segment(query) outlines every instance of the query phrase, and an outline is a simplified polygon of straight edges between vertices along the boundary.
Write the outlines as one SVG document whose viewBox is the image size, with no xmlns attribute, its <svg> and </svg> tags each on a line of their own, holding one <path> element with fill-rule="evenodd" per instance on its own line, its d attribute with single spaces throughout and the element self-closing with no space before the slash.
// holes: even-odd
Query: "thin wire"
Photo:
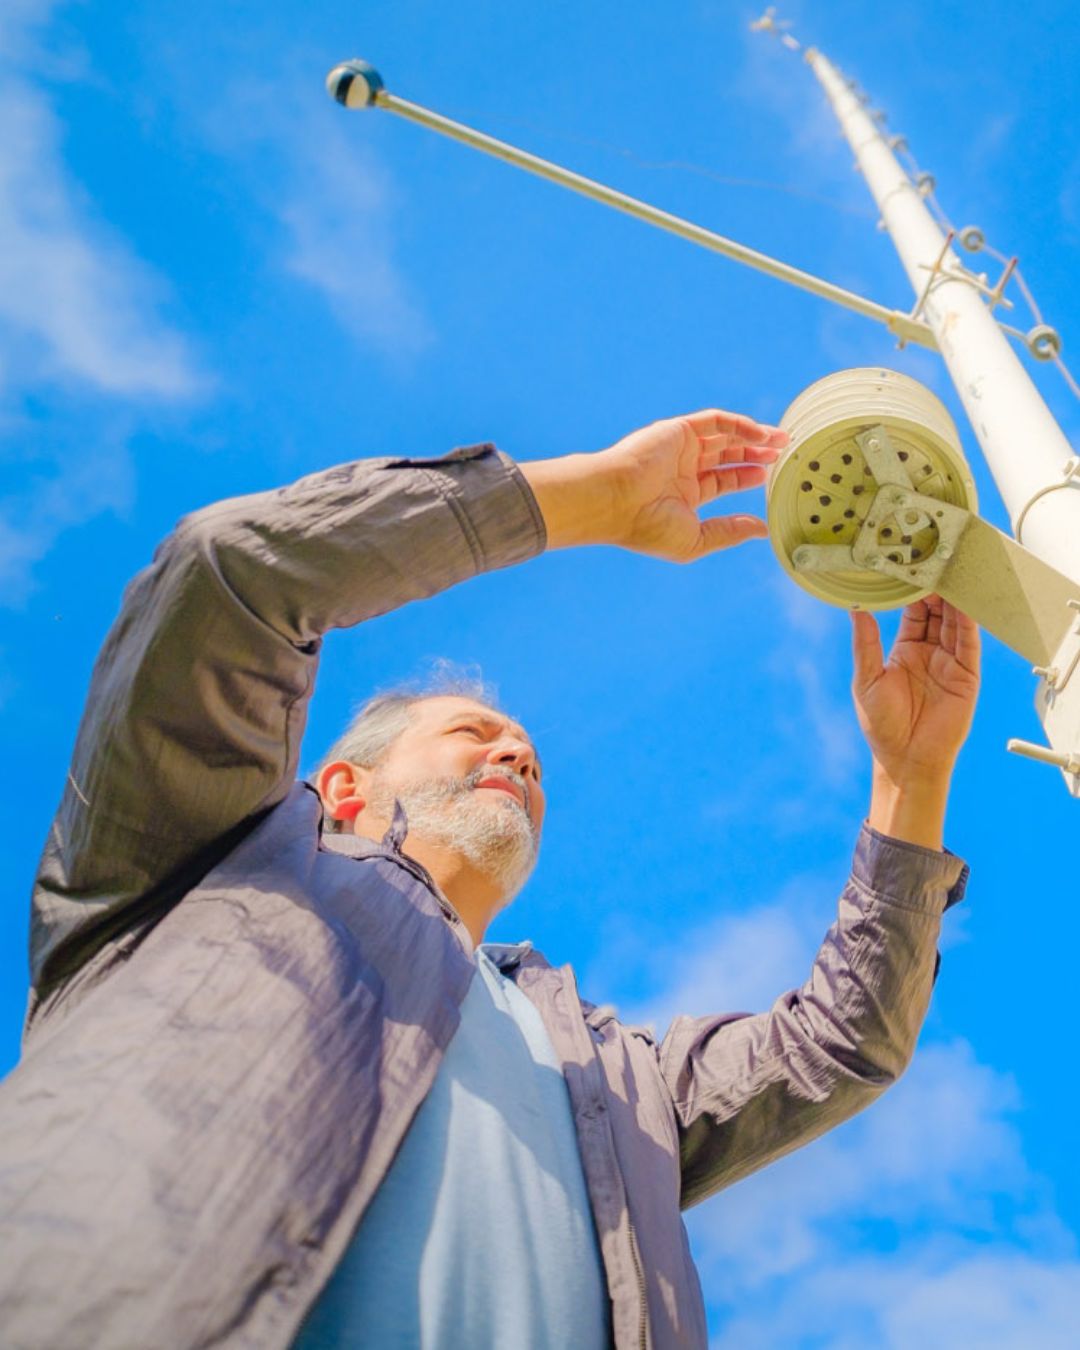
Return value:
<svg viewBox="0 0 1080 1350">
<path fill-rule="evenodd" d="M 1065 365 L 1059 354 L 1055 353 L 1052 358 L 1060 373 L 1077 399 L 1080 400 L 1080 386 Z"/>
<path fill-rule="evenodd" d="M 553 129 L 524 119 L 483 110 L 464 108 L 447 108 L 446 115 L 462 119 L 477 117 L 500 121 L 571 143 L 598 149 L 621 157 L 646 170 L 670 170 L 692 173 L 723 185 L 779 192 L 827 206 L 864 220 L 874 218 L 874 213 L 864 208 L 857 208 L 827 197 L 789 185 L 754 179 L 726 176 L 704 166 L 685 160 L 667 160 L 657 161 L 645 159 L 630 150 L 598 139 Z"/>
</svg>

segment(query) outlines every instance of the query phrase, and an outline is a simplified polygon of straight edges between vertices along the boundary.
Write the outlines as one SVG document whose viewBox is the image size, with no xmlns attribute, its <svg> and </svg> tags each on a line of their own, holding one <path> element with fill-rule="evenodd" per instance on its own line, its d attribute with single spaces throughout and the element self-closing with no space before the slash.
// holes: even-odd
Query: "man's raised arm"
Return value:
<svg viewBox="0 0 1080 1350">
<path fill-rule="evenodd" d="M 239 833 L 286 795 L 294 779 L 322 635 L 436 593 L 479 572 L 523 561 L 544 549 L 544 525 L 532 495 L 512 463 L 489 446 L 478 446 L 435 460 L 371 459 L 319 472 L 283 489 L 220 502 L 186 517 L 126 590 L 121 611 L 98 657 L 61 804 L 51 827 L 35 887 L 31 933 L 32 1021 L 37 1008 L 95 954 L 167 908 L 238 841 Z"/>
<path fill-rule="evenodd" d="M 549 547 L 602 542 L 683 562 L 766 532 L 763 521 L 743 515 L 700 521 L 698 509 L 728 490 L 760 484 L 785 435 L 746 418 L 713 410 L 652 424 L 606 450 L 523 465 L 519 468 L 488 445 L 461 450 L 439 460 L 367 460 L 316 473 L 285 489 L 222 502 L 188 516 L 131 585 L 96 665 L 65 791 L 48 838 L 35 889 L 31 942 L 33 993 L 30 1018 L 94 956 L 157 917 L 232 847 L 256 818 L 284 798 L 293 781 L 322 635 L 424 598 L 478 573 L 524 560 Z"/>
<path fill-rule="evenodd" d="M 851 876 L 841 896 L 837 921 L 829 930 L 805 985 L 780 997 L 769 1012 L 754 1016 L 676 1017 L 661 1049 L 661 1064 L 680 1124 L 683 1205 L 691 1205 L 808 1141 L 870 1104 L 907 1066 L 925 1015 L 936 971 L 938 934 L 943 910 L 962 895 L 967 868 L 941 847 L 946 799 L 955 759 L 970 727 L 978 689 L 979 645 L 977 625 L 935 596 L 907 606 L 889 660 L 885 662 L 875 619 L 867 613 L 853 613 L 854 697 L 859 721 L 873 756 L 873 788 L 869 816 L 857 843 Z"/>
</svg>

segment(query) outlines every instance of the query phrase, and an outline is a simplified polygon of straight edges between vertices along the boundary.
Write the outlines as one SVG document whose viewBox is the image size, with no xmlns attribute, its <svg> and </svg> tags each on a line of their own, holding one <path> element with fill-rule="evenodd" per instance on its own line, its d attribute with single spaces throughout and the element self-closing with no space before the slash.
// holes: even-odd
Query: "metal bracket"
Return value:
<svg viewBox="0 0 1080 1350">
<path fill-rule="evenodd" d="M 797 570 L 820 572 L 856 571 L 860 569 L 853 559 L 851 546 L 842 545 L 818 545 L 804 544 L 795 549 L 792 555 L 792 562 Z"/>
<path fill-rule="evenodd" d="M 1052 492 L 1068 487 L 1080 472 L 1080 457 L 1073 456 L 1062 466 L 1063 477 L 1061 481 L 1045 485 L 1036 491 L 1019 512 L 1014 531 L 1017 542 L 1022 543 L 1022 533 L 1025 520 L 1030 510 L 1038 500 Z"/>
<path fill-rule="evenodd" d="M 988 300 L 991 311 L 998 305 L 1010 310 L 1014 308 L 1013 303 L 1004 296 L 1004 289 L 1019 260 L 1015 257 L 1007 261 L 1001 276 L 993 289 L 988 284 L 985 274 L 974 274 L 957 260 L 947 267 L 945 262 L 956 235 L 955 230 L 949 229 L 940 253 L 934 264 L 918 264 L 921 269 L 930 273 L 915 305 L 908 316 L 912 319 L 918 319 L 930 295 L 937 285 L 950 281 L 960 281 L 970 286 Z"/>
<path fill-rule="evenodd" d="M 1080 679 L 1069 688 L 1071 679 L 1080 666 L 1080 599 L 1070 599 L 1067 603 L 1075 617 L 1047 668 L 1036 667 L 1034 672 L 1042 677 L 1036 697 L 1036 707 L 1052 746 L 1043 746 L 1015 738 L 1007 741 L 1007 749 L 1015 753 L 1060 768 L 1071 795 L 1080 798 Z"/>
<path fill-rule="evenodd" d="M 912 480 L 893 445 L 887 428 L 882 424 L 876 424 L 854 437 L 863 454 L 878 486 L 893 485 L 910 489 L 914 487 Z"/>
<path fill-rule="evenodd" d="M 973 518 L 966 509 L 921 494 L 910 487 L 886 484 L 875 495 L 866 519 L 852 546 L 853 561 L 861 568 L 885 573 L 922 590 L 937 590 L 943 573 L 955 554 L 962 536 Z M 909 557 L 896 563 L 889 555 L 897 552 L 896 545 L 882 545 L 879 536 L 880 527 L 891 517 L 896 517 L 911 535 L 935 525 L 938 538 L 935 548 L 924 560 L 916 562 Z"/>
<path fill-rule="evenodd" d="M 1054 655 L 1048 668 L 1036 667 L 1033 671 L 1047 683 L 1042 699 L 1048 708 L 1053 706 L 1056 698 L 1063 694 L 1070 680 L 1080 664 L 1080 599 L 1070 599 L 1066 604 L 1077 615 Z"/>
</svg>

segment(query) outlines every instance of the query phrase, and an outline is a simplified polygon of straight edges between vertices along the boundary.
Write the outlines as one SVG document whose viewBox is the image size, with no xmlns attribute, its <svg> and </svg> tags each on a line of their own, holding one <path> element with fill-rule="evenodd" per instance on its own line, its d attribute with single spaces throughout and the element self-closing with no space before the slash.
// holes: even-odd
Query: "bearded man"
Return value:
<svg viewBox="0 0 1080 1350">
<path fill-rule="evenodd" d="M 855 700 L 874 763 L 872 798 L 840 909 L 806 983 L 757 1016 L 677 1017 L 662 1043 L 580 998 L 570 967 L 554 968 L 531 948 L 484 945 L 486 925 L 527 878 L 542 828 L 545 789 L 529 734 L 477 692 L 383 697 L 368 707 L 321 767 L 316 788 L 296 780 L 299 748 L 322 635 L 550 548 L 602 542 L 685 563 L 766 532 L 749 514 L 700 519 L 700 508 L 728 490 L 759 485 L 785 437 L 748 419 L 712 410 L 657 423 L 598 453 L 518 465 L 484 445 L 434 460 L 367 460 L 312 475 L 289 488 L 217 504 L 185 519 L 131 586 L 97 663 L 63 798 L 47 843 L 34 895 L 31 998 L 23 1060 L 0 1088 L 0 1327 L 9 1350 L 386 1347 L 704 1350 L 706 1319 L 679 1212 L 869 1105 L 906 1067 L 931 993 L 940 914 L 962 890 L 964 866 L 941 845 L 951 767 L 969 726 L 978 682 L 976 627 L 935 598 L 909 607 L 887 665 L 871 617 L 855 615 Z"/>
</svg>

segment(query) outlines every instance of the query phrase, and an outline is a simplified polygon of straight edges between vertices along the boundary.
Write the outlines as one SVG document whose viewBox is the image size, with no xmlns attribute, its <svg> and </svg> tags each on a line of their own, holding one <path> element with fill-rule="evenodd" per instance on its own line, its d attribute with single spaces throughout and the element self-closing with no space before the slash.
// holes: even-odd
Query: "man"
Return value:
<svg viewBox="0 0 1080 1350">
<path fill-rule="evenodd" d="M 759 485 L 784 436 L 747 419 L 710 411 L 657 423 L 601 452 L 518 466 L 484 445 L 431 461 L 375 460 L 329 469 L 280 491 L 221 503 L 185 519 L 130 588 L 95 671 L 62 803 L 46 846 L 34 899 L 33 984 L 24 1059 L 0 1090 L 0 1325 L 10 1350 L 371 1346 L 704 1347 L 705 1317 L 679 1211 L 867 1106 L 905 1068 L 930 996 L 940 913 L 962 890 L 962 863 L 940 849 L 949 774 L 972 717 L 979 658 L 975 626 L 936 600 L 910 607 L 887 666 L 870 616 L 855 615 L 855 698 L 874 759 L 874 794 L 839 912 L 806 984 L 757 1017 L 677 1018 L 663 1043 L 579 999 L 572 974 L 525 948 L 477 949 L 488 922 L 528 874 L 542 825 L 544 786 L 528 733 L 485 701 L 456 695 L 375 704 L 319 772 L 318 794 L 294 775 L 322 635 L 548 548 L 601 542 L 684 562 L 766 532 L 752 515 L 698 519 L 701 506 L 731 489 Z M 582 891 L 596 861 L 582 848 Z"/>
</svg>

